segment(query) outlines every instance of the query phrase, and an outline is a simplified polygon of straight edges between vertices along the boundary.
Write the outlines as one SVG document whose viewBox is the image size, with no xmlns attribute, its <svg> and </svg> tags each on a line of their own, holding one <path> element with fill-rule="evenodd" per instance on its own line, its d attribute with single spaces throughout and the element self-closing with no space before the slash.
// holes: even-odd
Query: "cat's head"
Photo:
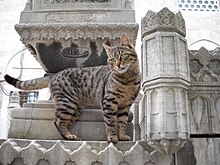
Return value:
<svg viewBox="0 0 220 165">
<path fill-rule="evenodd" d="M 121 41 L 120 45 L 115 46 L 111 47 L 103 43 L 103 46 L 106 52 L 108 57 L 108 61 L 107 61 L 110 66 L 112 70 L 118 73 L 124 73 L 128 71 L 131 67 L 132 65 L 137 64 L 138 66 L 138 58 L 133 45 L 130 43 L 129 39 L 126 35 L 122 35 L 121 37 Z"/>
</svg>

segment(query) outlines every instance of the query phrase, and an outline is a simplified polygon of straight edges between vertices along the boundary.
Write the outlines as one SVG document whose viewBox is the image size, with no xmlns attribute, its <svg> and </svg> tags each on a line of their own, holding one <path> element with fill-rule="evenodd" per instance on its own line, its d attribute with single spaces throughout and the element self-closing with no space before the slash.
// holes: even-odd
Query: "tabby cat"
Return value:
<svg viewBox="0 0 220 165">
<path fill-rule="evenodd" d="M 140 86 L 140 76 L 138 58 L 133 46 L 126 35 L 121 36 L 121 41 L 120 45 L 111 47 L 103 43 L 103 45 L 108 57 L 108 65 L 84 68 L 69 68 L 59 72 L 54 75 L 47 76 L 31 80 L 21 81 L 5 74 L 5 80 L 10 84 L 22 90 L 34 90 L 48 87 L 49 86 L 52 98 L 55 104 L 56 110 L 56 117 L 54 122 L 58 130 L 64 139 L 71 140 L 80 140 L 77 136 L 71 133 L 68 128 L 79 116 L 81 111 L 85 105 L 98 103 L 102 106 L 104 120 L 106 125 L 107 139 L 109 142 L 128 141 L 132 139 L 125 133 L 126 126 L 128 119 L 128 112 L 138 93 Z"/>
</svg>

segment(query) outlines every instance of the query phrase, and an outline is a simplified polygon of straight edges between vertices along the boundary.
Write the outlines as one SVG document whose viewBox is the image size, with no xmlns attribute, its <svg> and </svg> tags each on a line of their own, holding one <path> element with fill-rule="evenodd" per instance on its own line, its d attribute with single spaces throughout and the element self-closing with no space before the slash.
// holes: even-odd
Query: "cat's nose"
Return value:
<svg viewBox="0 0 220 165">
<path fill-rule="evenodd" d="M 121 62 L 120 60 L 116 60 L 116 65 L 119 69 L 120 68 Z"/>
</svg>

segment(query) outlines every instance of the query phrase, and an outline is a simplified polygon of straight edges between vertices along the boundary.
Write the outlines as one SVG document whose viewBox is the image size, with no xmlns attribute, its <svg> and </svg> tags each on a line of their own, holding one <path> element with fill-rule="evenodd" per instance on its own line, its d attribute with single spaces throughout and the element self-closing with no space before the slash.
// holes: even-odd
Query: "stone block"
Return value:
<svg viewBox="0 0 220 165">
<path fill-rule="evenodd" d="M 38 139 L 55 139 L 53 140 L 63 139 L 57 130 L 54 124 L 55 113 L 54 104 L 51 102 L 43 102 L 42 101 L 35 103 L 30 103 L 24 104 L 24 108 L 15 108 L 11 110 L 11 118 L 9 132 L 8 137 L 11 138 Z M 106 134 L 106 128 L 101 109 L 84 109 L 81 114 L 79 118 L 70 128 L 71 131 L 83 140 L 92 141 L 107 141 Z M 133 139 L 133 125 L 131 122 L 133 118 L 132 113 L 129 113 L 129 118 L 126 131 L 129 136 Z"/>
</svg>

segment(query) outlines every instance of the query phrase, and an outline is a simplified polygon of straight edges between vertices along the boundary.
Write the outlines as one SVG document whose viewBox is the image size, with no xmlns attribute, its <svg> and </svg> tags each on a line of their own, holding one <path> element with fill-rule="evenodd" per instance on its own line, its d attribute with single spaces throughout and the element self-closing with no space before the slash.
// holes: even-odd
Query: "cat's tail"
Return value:
<svg viewBox="0 0 220 165">
<path fill-rule="evenodd" d="M 24 90 L 33 90 L 42 89 L 48 87 L 48 85 L 50 81 L 53 76 L 46 76 L 41 78 L 31 79 L 33 80 L 22 81 L 12 77 L 6 74 L 4 77 L 5 81 L 10 84 L 19 89 Z"/>
</svg>

